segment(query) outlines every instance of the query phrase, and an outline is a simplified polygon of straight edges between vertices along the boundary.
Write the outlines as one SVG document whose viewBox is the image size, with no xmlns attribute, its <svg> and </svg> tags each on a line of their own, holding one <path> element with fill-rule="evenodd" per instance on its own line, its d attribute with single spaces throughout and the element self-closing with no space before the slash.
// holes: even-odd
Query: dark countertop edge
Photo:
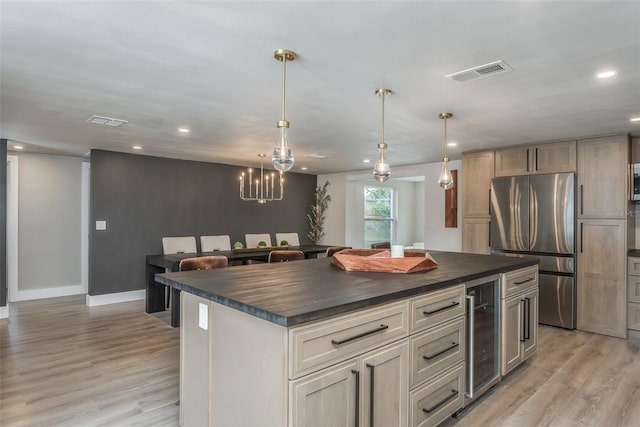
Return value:
<svg viewBox="0 0 640 427">
<path fill-rule="evenodd" d="M 369 308 L 379 305 L 398 301 L 407 298 L 474 280 L 539 264 L 538 259 L 528 258 L 521 258 L 509 266 L 495 268 L 445 281 L 389 293 L 344 304 L 287 317 L 243 303 L 239 301 L 201 290 L 172 280 L 158 274 L 154 275 L 157 282 L 194 295 L 213 301 L 248 314 L 284 327 L 293 327 L 308 323 L 327 319 L 352 312 L 360 309 Z"/>
<path fill-rule="evenodd" d="M 627 255 L 633 257 L 640 257 L 640 249 L 628 249 L 628 251 Z"/>
</svg>

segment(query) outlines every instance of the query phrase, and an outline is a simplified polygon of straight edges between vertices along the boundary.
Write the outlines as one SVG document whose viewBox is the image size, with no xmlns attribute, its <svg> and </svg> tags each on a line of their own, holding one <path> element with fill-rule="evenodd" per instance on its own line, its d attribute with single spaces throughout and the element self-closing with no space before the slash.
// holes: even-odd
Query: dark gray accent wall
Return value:
<svg viewBox="0 0 640 427">
<path fill-rule="evenodd" d="M 7 306 L 7 267 L 6 246 L 7 206 L 7 139 L 0 139 L 0 219 L 0 306 Z"/>
<path fill-rule="evenodd" d="M 97 150 L 91 150 L 89 277 L 89 296 L 145 289 L 145 255 L 162 253 L 162 236 L 196 236 L 198 243 L 201 235 L 229 234 L 232 242 L 243 241 L 245 233 L 270 233 L 275 242 L 275 232 L 297 232 L 302 243 L 310 243 L 306 236 L 308 225 L 306 216 L 312 203 L 317 177 L 313 175 L 287 173 L 285 177 L 285 200 L 260 205 L 256 202 L 241 201 L 238 194 L 240 173 L 247 168 L 211 163 L 170 159 Z M 95 231 L 95 222 L 104 220 L 108 223 L 106 231 Z"/>
</svg>

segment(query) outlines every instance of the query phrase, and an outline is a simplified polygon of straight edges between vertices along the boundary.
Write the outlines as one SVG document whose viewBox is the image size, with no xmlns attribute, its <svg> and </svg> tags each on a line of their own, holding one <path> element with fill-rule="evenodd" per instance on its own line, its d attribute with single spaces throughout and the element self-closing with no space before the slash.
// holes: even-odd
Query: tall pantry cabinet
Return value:
<svg viewBox="0 0 640 427">
<path fill-rule="evenodd" d="M 494 150 L 480 152 L 466 153 L 462 154 L 462 252 L 485 254 L 490 254 L 489 230 L 490 226 L 490 193 L 491 181 L 494 176 Z"/>
<path fill-rule="evenodd" d="M 628 171 L 630 148 L 629 140 L 627 135 L 614 136 L 579 140 L 577 144 L 577 249 L 577 329 L 625 338 L 627 334 L 626 273 L 627 261 L 627 247 L 633 247 L 635 230 L 632 216 L 628 214 L 630 205 L 628 201 L 629 187 Z"/>
</svg>

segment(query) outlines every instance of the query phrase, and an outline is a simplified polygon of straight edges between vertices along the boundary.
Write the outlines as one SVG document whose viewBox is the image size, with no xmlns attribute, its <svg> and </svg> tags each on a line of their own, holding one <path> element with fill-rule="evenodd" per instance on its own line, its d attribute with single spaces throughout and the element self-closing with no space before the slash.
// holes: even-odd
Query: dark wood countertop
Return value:
<svg viewBox="0 0 640 427">
<path fill-rule="evenodd" d="M 331 264 L 329 259 L 325 258 L 270 264 L 259 264 L 218 269 L 156 274 L 156 281 L 163 284 L 239 310 L 285 327 L 289 327 L 338 315 L 364 308 L 394 301 L 479 278 L 538 264 L 537 259 L 525 257 L 518 258 L 495 255 L 480 255 L 450 252 L 428 251 L 439 265 L 435 270 L 408 274 L 394 273 L 346 272 Z"/>
</svg>

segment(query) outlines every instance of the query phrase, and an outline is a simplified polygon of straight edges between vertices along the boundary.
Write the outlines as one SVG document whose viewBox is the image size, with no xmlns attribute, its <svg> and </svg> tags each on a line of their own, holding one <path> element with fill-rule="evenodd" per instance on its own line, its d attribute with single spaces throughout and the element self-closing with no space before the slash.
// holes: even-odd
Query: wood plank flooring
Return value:
<svg viewBox="0 0 640 427">
<path fill-rule="evenodd" d="M 0 320 L 0 425 L 4 427 L 15 426 L 177 426 L 179 408 L 174 404 L 179 398 L 179 329 L 171 328 L 166 320 L 144 313 L 144 301 L 139 301 L 95 307 L 86 307 L 84 295 L 16 303 L 11 305 L 10 319 Z"/>
<path fill-rule="evenodd" d="M 170 327 L 165 313 L 159 316 L 146 314 L 142 301 L 87 308 L 83 296 L 58 298 L 12 304 L 10 320 L 0 320 L 0 423 L 3 427 L 30 426 L 177 426 L 179 409 L 175 404 L 179 397 L 179 330 Z M 487 396 L 474 404 L 461 419 L 445 421 L 445 427 L 489 426 L 592 426 L 640 426 L 640 346 L 636 342 L 582 332 L 540 326 L 539 353 L 508 376 Z"/>
</svg>

